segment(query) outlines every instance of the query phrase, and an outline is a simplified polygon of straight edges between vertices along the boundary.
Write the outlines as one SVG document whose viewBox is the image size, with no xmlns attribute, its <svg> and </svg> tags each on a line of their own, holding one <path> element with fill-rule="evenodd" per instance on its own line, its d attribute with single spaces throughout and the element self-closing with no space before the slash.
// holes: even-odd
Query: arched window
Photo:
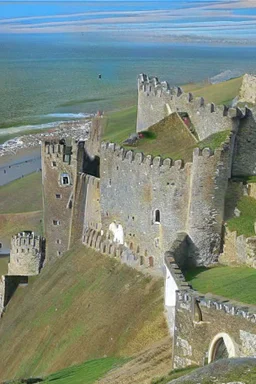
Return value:
<svg viewBox="0 0 256 384">
<path fill-rule="evenodd" d="M 156 209 L 158 210 L 155 210 L 154 217 L 154 223 L 158 223 L 159 225 L 160 221 L 160 210 Z"/>
</svg>

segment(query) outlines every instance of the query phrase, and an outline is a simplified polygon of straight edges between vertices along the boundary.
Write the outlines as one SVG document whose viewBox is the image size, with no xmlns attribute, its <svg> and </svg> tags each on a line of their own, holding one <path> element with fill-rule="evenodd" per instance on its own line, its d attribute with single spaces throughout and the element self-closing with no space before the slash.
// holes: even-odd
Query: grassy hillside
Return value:
<svg viewBox="0 0 256 384">
<path fill-rule="evenodd" d="M 7 307 L 6 312 L 0 323 L 0 380 L 16 377 L 25 377 L 36 376 L 56 371 L 65 367 L 81 363 L 89 359 L 99 358 L 105 356 L 130 356 L 156 341 L 166 337 L 168 333 L 163 313 L 163 281 L 148 277 L 108 257 L 82 247 L 69 253 L 51 265 L 47 265 L 39 277 L 31 279 L 30 283 L 27 288 L 22 287 L 18 289 Z"/>
<path fill-rule="evenodd" d="M 175 112 L 151 127 L 148 132 L 152 134 L 150 138 L 146 137 L 139 140 L 136 146 L 136 150 L 142 152 L 146 154 L 151 154 L 155 156 L 160 155 L 163 157 L 170 157 L 175 160 L 180 159 L 184 159 L 184 161 L 191 161 L 192 159 L 193 148 L 195 147 L 197 141 L 190 132 L 179 116 Z"/>
<path fill-rule="evenodd" d="M 235 78 L 228 81 L 223 82 L 216 84 L 189 84 L 182 87 L 185 92 L 192 92 L 195 97 L 204 97 L 207 102 L 212 102 L 218 104 L 229 104 L 239 93 L 240 88 L 242 84 L 242 77 L 238 77 L 240 78 Z"/>
<path fill-rule="evenodd" d="M 41 180 L 42 176 L 40 172 L 34 173 L 12 182 L 6 185 L 0 187 L 0 213 L 20 213 L 36 211 L 42 210 L 42 184 Z"/>
<path fill-rule="evenodd" d="M 111 112 L 106 115 L 106 121 L 103 136 L 103 141 L 115 142 L 120 144 L 132 133 L 136 132 L 137 105 L 129 108 L 114 112 Z"/>
<path fill-rule="evenodd" d="M 0 230 L 1 238 L 10 238 L 12 235 L 24 230 L 33 230 L 38 234 L 42 234 L 43 230 L 42 225 L 42 211 L 37 211 L 35 212 L 31 212 L 16 214 L 0 214 Z"/>
<path fill-rule="evenodd" d="M 219 267 L 207 268 L 199 268 L 186 272 L 186 280 L 192 284 L 193 288 L 203 293 L 210 293 L 229 298 L 244 303 L 255 305 L 255 296 L 256 274 L 256 269 L 245 267 L 235 267 L 217 266 Z"/>
</svg>

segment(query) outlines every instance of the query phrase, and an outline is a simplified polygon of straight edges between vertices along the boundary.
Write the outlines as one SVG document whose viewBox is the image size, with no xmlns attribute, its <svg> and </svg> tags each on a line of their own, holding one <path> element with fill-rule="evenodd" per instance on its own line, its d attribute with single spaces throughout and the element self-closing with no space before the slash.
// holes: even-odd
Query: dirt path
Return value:
<svg viewBox="0 0 256 384">
<path fill-rule="evenodd" d="M 152 378 L 166 376 L 171 369 L 171 339 L 168 337 L 154 344 L 149 348 L 143 351 L 134 359 L 120 368 L 110 372 L 104 378 L 97 382 L 99 384 L 149 384 L 152 382 Z"/>
</svg>

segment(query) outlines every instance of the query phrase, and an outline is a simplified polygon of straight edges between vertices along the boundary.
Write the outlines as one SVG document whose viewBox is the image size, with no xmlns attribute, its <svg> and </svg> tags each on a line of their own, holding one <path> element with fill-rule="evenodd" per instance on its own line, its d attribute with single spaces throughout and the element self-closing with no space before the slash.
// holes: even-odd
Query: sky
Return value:
<svg viewBox="0 0 256 384">
<path fill-rule="evenodd" d="M 0 33 L 4 34 L 81 33 L 98 32 L 136 36 L 143 35 L 157 38 L 190 36 L 191 37 L 204 36 L 209 38 L 246 39 L 256 40 L 256 0 L 198 0 L 138 1 L 112 1 L 108 0 L 102 1 L 88 1 L 62 0 L 50 1 L 44 0 L 24 1 L 20 0 L 10 1 L 0 1 Z"/>
</svg>

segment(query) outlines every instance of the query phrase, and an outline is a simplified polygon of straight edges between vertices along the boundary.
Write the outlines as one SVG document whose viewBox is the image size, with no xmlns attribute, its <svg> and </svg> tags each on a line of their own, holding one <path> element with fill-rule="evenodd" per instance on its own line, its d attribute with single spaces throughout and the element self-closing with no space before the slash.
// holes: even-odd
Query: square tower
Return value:
<svg viewBox="0 0 256 384">
<path fill-rule="evenodd" d="M 76 181 L 78 173 L 82 171 L 83 160 L 84 156 L 84 142 L 77 143 L 68 138 L 67 139 L 48 141 L 42 142 L 42 175 L 43 195 L 44 217 L 44 224 L 45 236 L 47 240 L 46 251 L 46 259 L 49 261 L 57 257 L 61 257 L 65 251 L 69 249 L 70 244 L 71 226 L 73 210 L 73 204 Z"/>
</svg>

